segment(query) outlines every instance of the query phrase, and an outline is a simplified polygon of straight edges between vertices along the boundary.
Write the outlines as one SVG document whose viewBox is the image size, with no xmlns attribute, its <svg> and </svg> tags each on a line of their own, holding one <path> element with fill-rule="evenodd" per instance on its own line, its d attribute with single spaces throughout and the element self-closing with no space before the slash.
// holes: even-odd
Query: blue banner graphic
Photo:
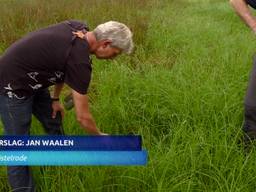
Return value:
<svg viewBox="0 0 256 192">
<path fill-rule="evenodd" d="M 0 151 L 0 165 L 146 165 L 147 161 L 147 151 L 144 150 L 140 151 Z"/>
<path fill-rule="evenodd" d="M 0 151 L 12 150 L 37 151 L 70 151 L 142 151 L 141 144 L 142 146 L 141 136 L 132 135 L 124 136 L 0 136 Z"/>
</svg>

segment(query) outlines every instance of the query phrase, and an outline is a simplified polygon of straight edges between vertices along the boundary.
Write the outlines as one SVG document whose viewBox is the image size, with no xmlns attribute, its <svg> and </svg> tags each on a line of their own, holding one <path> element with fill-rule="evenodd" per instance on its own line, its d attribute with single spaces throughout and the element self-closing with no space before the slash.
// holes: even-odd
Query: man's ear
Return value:
<svg viewBox="0 0 256 192">
<path fill-rule="evenodd" d="M 102 40 L 101 44 L 103 45 L 103 48 L 105 48 L 112 43 L 112 41 L 107 39 L 103 40 Z"/>
</svg>

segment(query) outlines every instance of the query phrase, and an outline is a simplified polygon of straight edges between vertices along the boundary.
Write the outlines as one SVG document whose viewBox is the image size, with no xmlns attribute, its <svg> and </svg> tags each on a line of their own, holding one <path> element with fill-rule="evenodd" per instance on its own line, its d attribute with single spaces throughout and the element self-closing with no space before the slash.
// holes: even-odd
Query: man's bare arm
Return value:
<svg viewBox="0 0 256 192">
<path fill-rule="evenodd" d="M 100 131 L 97 127 L 95 122 L 89 110 L 89 100 L 87 95 L 83 95 L 79 93 L 74 90 L 72 90 L 73 100 L 74 100 L 75 110 L 77 118 L 77 120 L 83 128 L 89 132 L 89 133 L 99 135 L 105 135 L 105 134 L 100 132 Z"/>
<path fill-rule="evenodd" d="M 251 29 L 256 33 L 256 19 L 252 14 L 245 0 L 230 0 L 230 3 L 233 7 L 237 13 Z"/>
<path fill-rule="evenodd" d="M 55 84 L 53 93 L 52 97 L 55 98 L 59 98 L 61 91 L 64 85 L 64 83 L 59 83 L 61 84 Z"/>
<path fill-rule="evenodd" d="M 64 109 L 63 107 L 58 100 L 54 101 L 52 103 L 52 118 L 55 118 L 57 114 L 57 112 L 60 112 L 63 119 L 64 117 Z M 64 83 L 58 83 L 60 84 L 55 84 L 53 93 L 52 98 L 59 99 L 61 91 L 64 85 Z"/>
</svg>

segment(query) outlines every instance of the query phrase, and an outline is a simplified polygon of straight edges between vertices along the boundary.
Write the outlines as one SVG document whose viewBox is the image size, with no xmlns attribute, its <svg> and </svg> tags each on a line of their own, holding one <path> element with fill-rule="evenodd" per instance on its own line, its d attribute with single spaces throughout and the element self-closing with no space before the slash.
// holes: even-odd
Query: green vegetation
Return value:
<svg viewBox="0 0 256 192">
<path fill-rule="evenodd" d="M 79 191 L 100 191 L 104 192 L 129 191 L 178 191 L 182 192 L 187 191 L 252 192 L 256 187 L 256 152 L 254 148 L 246 155 L 241 144 L 243 116 L 243 100 L 252 63 L 252 57 L 255 50 L 255 35 L 251 33 L 235 14 L 227 1 L 221 0 L 115 0 L 106 1 L 100 0 L 78 0 L 74 1 L 64 0 L 0 0 L 0 53 L 4 51 L 10 44 L 28 32 L 57 22 L 72 18 L 80 20 L 86 20 L 92 30 L 97 24 L 110 20 L 115 20 L 123 22 L 130 26 L 134 32 L 136 50 L 131 57 L 123 56 L 113 61 L 100 61 L 95 59 L 93 68 L 94 72 L 92 83 L 90 89 L 91 109 L 98 125 L 102 131 L 112 134 L 126 134 L 131 133 L 143 135 L 143 147 L 147 149 L 149 154 L 149 161 L 146 167 L 102 167 L 98 166 L 90 167 L 75 166 L 65 167 L 33 167 L 34 175 L 39 191 L 58 191 L 62 192 Z M 64 121 L 66 134 L 81 135 L 86 134 L 75 121 L 74 112 L 68 111 Z M 8 191 L 5 167 L 1 167 L 0 172 L 0 191 Z M 32 134 L 43 134 L 40 124 L 34 119 L 32 127 Z"/>
</svg>

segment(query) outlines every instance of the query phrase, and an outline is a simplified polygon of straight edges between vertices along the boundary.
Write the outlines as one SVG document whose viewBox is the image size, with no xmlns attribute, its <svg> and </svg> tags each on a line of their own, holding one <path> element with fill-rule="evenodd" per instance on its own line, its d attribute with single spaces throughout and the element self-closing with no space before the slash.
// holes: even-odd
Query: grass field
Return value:
<svg viewBox="0 0 256 192">
<path fill-rule="evenodd" d="M 0 0 L 0 54 L 4 51 L 10 44 L 28 32 L 70 18 L 86 21 L 92 30 L 97 24 L 110 20 L 117 20 L 125 23 L 131 27 L 134 33 L 136 48 L 135 52 L 129 57 L 124 55 L 113 61 L 101 61 L 94 59 L 93 78 L 90 88 L 91 109 L 98 126 L 102 131 L 112 134 L 126 134 L 131 133 L 143 135 L 143 147 L 148 150 L 149 158 L 148 165 L 143 167 L 102 167 L 98 166 L 42 167 L 33 167 L 34 175 L 39 191 L 45 192 L 96 191 L 109 192 L 130 191 L 134 192 L 149 191 L 183 192 L 188 191 L 249 192 L 256 191 L 256 152 L 254 148 L 250 153 L 244 154 L 243 147 L 239 144 L 242 137 L 243 109 L 243 100 L 252 63 L 252 57 L 255 51 L 256 40 L 255 36 L 240 20 L 235 14 L 227 1 L 223 0 L 112 0 L 78 0 L 74 1 L 64 0 Z M 73 111 L 68 111 L 64 120 L 65 132 L 71 135 L 84 135 L 85 133 L 76 122 Z M 0 172 L 0 191 L 8 191 L 5 167 L 1 167 Z M 33 134 L 43 134 L 41 125 L 34 119 L 31 130 Z"/>
</svg>

